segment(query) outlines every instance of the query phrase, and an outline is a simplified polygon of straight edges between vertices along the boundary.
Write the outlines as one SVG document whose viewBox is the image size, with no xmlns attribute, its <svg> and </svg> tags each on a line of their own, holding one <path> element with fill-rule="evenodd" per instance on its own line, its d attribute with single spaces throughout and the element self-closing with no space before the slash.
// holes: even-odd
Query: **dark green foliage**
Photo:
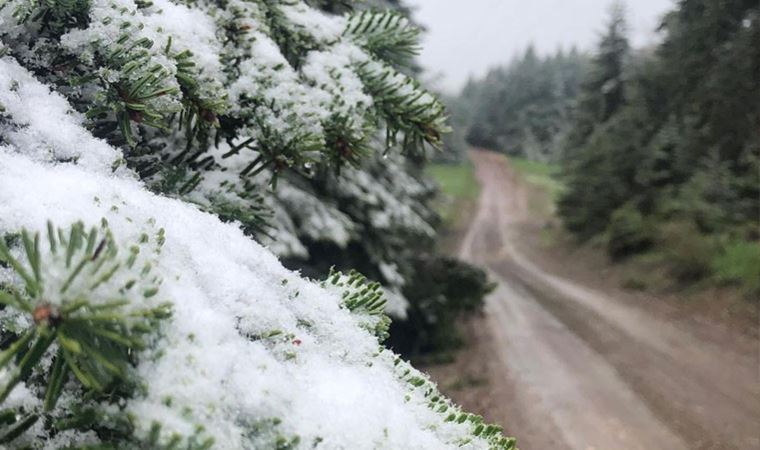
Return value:
<svg viewBox="0 0 760 450">
<path fill-rule="evenodd" d="M 337 174 L 340 174 L 340 169 L 345 165 L 358 166 L 362 160 L 370 155 L 373 151 L 368 138 L 368 134 L 358 135 L 355 133 L 345 131 L 353 128 L 352 118 L 338 115 L 333 115 L 329 121 L 325 124 L 324 129 L 326 145 L 327 159 L 330 166 L 334 167 Z"/>
<path fill-rule="evenodd" d="M 101 444 L 66 447 L 62 450 L 140 450 L 144 449 L 155 450 L 208 450 L 214 447 L 214 439 L 203 435 L 201 430 L 196 430 L 195 435 L 188 437 L 184 437 L 177 434 L 170 435 L 167 439 L 162 431 L 162 427 L 158 423 L 154 423 L 151 428 L 147 437 L 142 439 L 135 438 L 132 428 L 127 424 L 118 436 L 118 440 L 115 439 L 116 435 L 104 439 L 105 442 Z M 98 418 L 92 417 L 94 423 Z"/>
<path fill-rule="evenodd" d="M 638 145 L 645 119 L 638 115 L 638 110 L 628 109 L 615 116 L 597 128 L 586 140 L 584 146 L 565 156 L 562 169 L 561 177 L 566 187 L 558 201 L 558 211 L 568 229 L 575 233 L 583 240 L 604 232 L 609 225 L 613 211 L 630 200 L 645 204 L 645 200 L 630 197 L 630 193 L 646 194 L 642 187 L 642 178 L 635 173 L 647 162 Z M 589 202 L 592 197 L 595 201 Z"/>
<path fill-rule="evenodd" d="M 303 131 L 296 132 L 291 136 L 285 136 L 257 118 L 255 120 L 264 139 L 256 148 L 258 155 L 240 171 L 239 175 L 244 179 L 253 177 L 268 167 L 273 172 L 272 184 L 276 186 L 277 175 L 292 168 L 315 163 L 319 161 L 319 153 L 324 147 L 319 137 L 311 133 Z M 249 145 L 254 139 L 248 139 L 233 147 L 221 157 L 226 158 L 233 155 L 240 149 Z"/>
<path fill-rule="evenodd" d="M 252 12 L 242 5 L 219 4 L 220 9 L 229 7 L 229 18 L 222 14 L 218 19 L 229 45 L 220 57 L 230 78 L 216 78 L 200 69 L 191 50 L 176 50 L 170 37 L 157 43 L 144 32 L 139 16 L 114 4 L 113 15 L 102 20 L 106 24 L 117 24 L 122 33 L 114 43 L 96 41 L 88 44 L 91 54 L 73 55 L 61 50 L 61 34 L 91 25 L 89 1 L 43 2 L 31 0 L 15 13 L 16 20 L 31 27 L 40 26 L 48 39 L 41 42 L 1 33 L 16 55 L 55 54 L 53 62 L 37 57 L 24 58 L 28 68 L 60 85 L 62 92 L 77 110 L 86 113 L 94 134 L 125 150 L 125 162 L 155 190 L 201 203 L 198 191 L 209 171 L 227 171 L 224 160 L 245 150 L 248 155 L 255 153 L 236 175 L 240 176 L 236 192 L 221 213 L 228 217 L 240 211 L 239 220 L 249 223 L 266 221 L 266 216 L 251 217 L 261 209 L 259 204 L 236 206 L 231 203 L 247 204 L 261 186 L 247 182 L 263 170 L 270 172 L 273 185 L 284 171 L 318 165 L 330 167 L 337 171 L 346 164 L 355 164 L 373 149 L 368 143 L 378 127 L 387 129 L 387 148 L 400 142 L 406 150 L 421 154 L 423 144 L 439 145 L 442 133 L 446 131 L 444 108 L 415 81 L 396 71 L 395 67 L 409 66 L 417 49 L 418 29 L 404 17 L 406 10 L 395 1 L 376 6 L 393 7 L 397 12 L 366 12 L 353 14 L 345 34 L 379 60 L 353 69 L 361 74 L 371 94 L 376 96 L 375 107 L 357 111 L 354 118 L 336 112 L 322 123 L 323 134 L 298 129 L 298 121 L 272 99 L 257 97 L 235 99 L 241 108 L 230 114 L 224 87 L 236 79 L 239 65 L 249 54 L 254 31 L 270 34 L 293 70 L 298 71 L 309 50 L 325 50 L 333 42 L 317 42 L 310 31 L 288 20 L 281 8 L 288 2 L 261 0 L 250 7 L 259 12 L 264 30 L 252 30 L 249 22 Z M 341 14 L 354 9 L 351 1 L 315 1 L 311 3 L 327 12 Z M 267 112 L 293 125 L 286 135 L 270 126 L 272 121 L 264 119 Z M 220 156 L 216 150 L 223 141 L 231 147 Z M 150 2 L 138 2 L 138 9 L 148 7 Z M 250 128 L 257 131 L 255 139 L 247 134 Z M 231 187 L 222 185 L 220 191 L 227 192 Z M 354 125 L 362 115 L 362 126 Z M 206 201 L 206 209 L 215 211 Z M 304 77 L 298 81 L 309 84 Z"/>
<path fill-rule="evenodd" d="M 567 187 L 557 209 L 569 229 L 584 240 L 607 231 L 610 253 L 617 258 L 648 249 L 654 240 L 680 280 L 696 280 L 710 275 L 715 265 L 716 241 L 744 242 L 751 249 L 757 242 L 756 224 L 760 213 L 760 147 L 756 133 L 760 114 L 760 7 L 753 1 L 684 0 L 664 18 L 661 30 L 665 41 L 654 50 L 630 56 L 626 50 L 622 17 L 617 9 L 601 41 L 590 73 L 584 83 L 564 157 L 564 180 Z"/>
<path fill-rule="evenodd" d="M 405 73 L 413 71 L 411 58 L 417 51 L 418 30 L 397 13 L 365 13 L 354 16 L 346 35 L 368 52 L 315 77 L 300 69 L 312 50 L 327 50 L 340 39 L 331 32 L 327 38 L 283 13 L 284 6 L 297 2 L 270 0 L 250 2 L 177 2 L 203 14 L 218 27 L 209 53 L 202 43 L 174 41 L 149 0 L 123 3 L 100 3 L 91 12 L 89 1 L 30 1 L 9 29 L 0 29 L 0 36 L 13 59 L 71 105 L 73 115 L 85 112 L 91 132 L 124 153 L 111 167 L 116 171 L 124 164 L 135 173 L 117 175 L 220 216 L 222 220 L 240 222 L 247 233 L 266 234 L 264 197 L 273 204 L 275 195 L 255 176 L 266 170 L 273 183 L 288 176 L 292 193 L 313 192 L 316 202 L 340 204 L 357 222 L 349 248 L 336 255 L 344 268 L 358 261 L 377 277 L 385 262 L 390 268 L 382 281 L 401 285 L 405 276 L 430 276 L 414 267 L 413 257 L 432 246 L 431 214 L 424 200 L 430 194 L 423 183 L 408 183 L 395 189 L 373 189 L 414 178 L 415 166 L 384 166 L 382 151 L 399 144 L 414 161 L 425 144 L 438 145 L 446 129 L 444 107 Z M 170 311 L 166 305 L 154 302 L 160 280 L 154 277 L 141 249 L 151 238 L 142 236 L 138 245 L 119 251 L 106 226 L 89 230 L 77 223 L 65 232 L 50 227 L 48 251 L 40 251 L 40 239 L 25 232 L 0 249 L 0 266 L 15 279 L 0 286 L 2 402 L 20 382 L 28 388 L 24 400 L 34 404 L 34 395 L 44 406 L 0 411 L 0 448 L 27 431 L 26 442 L 65 438 L 61 433 L 79 430 L 104 443 L 80 449 L 144 449 L 206 450 L 214 444 L 200 424 L 183 436 L 174 435 L 168 425 L 155 424 L 147 437 L 126 400 L 153 394 L 150 380 L 139 380 L 135 370 L 139 358 L 159 358 L 163 349 L 151 340 Z M 343 306 L 382 340 L 387 336 L 389 322 L 380 286 L 351 271 L 345 278 L 332 273 L 336 286 L 344 289 Z M 262 419 L 252 414 L 240 419 L 260 422 L 262 427 L 236 422 L 252 433 L 270 433 L 264 446 L 283 450 L 321 444 L 321 437 L 303 444 L 297 435 L 276 433 L 280 418 Z M 324 78 L 353 80 L 359 74 L 374 101 L 348 105 L 350 85 L 320 86 L 329 101 L 306 95 L 288 103 Z M 463 435 L 462 446 L 475 436 L 486 440 L 495 448 L 513 448 L 514 440 L 501 436 L 499 427 L 485 425 L 477 416 L 466 414 L 472 433 Z M 424 389 L 434 409 L 442 415 L 453 408 L 418 372 L 406 380 L 417 389 Z M 355 172 L 348 189 L 338 189 L 334 174 L 356 169 L 370 153 L 376 158 L 365 172 Z M 335 14 L 353 9 L 350 1 L 314 0 L 309 2 Z M 245 82 L 228 110 L 227 87 L 249 73 L 262 74 Z M 371 140 L 379 129 L 387 130 L 386 147 L 372 153 Z M 449 292 L 427 292 L 441 287 L 429 282 L 415 295 L 439 298 Z M 271 330 L 249 339 L 291 338 L 280 330 Z M 316 260 L 307 262 L 321 269 L 329 258 L 309 247 Z M 479 302 L 481 290 L 468 292 L 468 310 Z M 252 43 L 267 44 L 267 50 L 252 58 Z M 214 61 L 218 47 L 223 68 L 205 61 Z M 0 1 L 0 10 L 8 20 L 7 2 Z M 394 358 L 391 354 L 378 348 L 377 357 Z M 370 217 L 399 209 L 404 214 Z M 319 102 L 320 112 L 311 117 L 309 110 Z M 383 1 L 403 11 L 398 0 Z M 190 408 L 182 408 L 185 418 L 195 415 Z M 286 360 L 296 359 L 294 351 L 285 353 Z M 177 276 L 176 267 L 162 267 Z M 176 400 L 163 398 L 166 407 Z M 202 25 L 197 31 L 214 31 Z"/>
<path fill-rule="evenodd" d="M 258 234 L 266 236 L 271 227 L 268 221 L 271 219 L 272 213 L 265 205 L 264 197 L 256 193 L 251 189 L 238 193 L 239 196 L 248 201 L 243 204 L 227 200 L 224 196 L 212 197 L 210 199 L 212 203 L 212 207 L 202 206 L 200 208 L 215 214 L 224 222 L 230 222 L 239 221 L 242 230 L 247 234 L 252 235 Z"/>
<path fill-rule="evenodd" d="M 365 49 L 382 60 L 387 61 L 399 66 L 408 66 L 414 56 L 418 55 L 420 48 L 418 43 L 420 31 L 416 26 L 412 25 L 403 14 L 393 11 L 372 12 L 365 10 L 354 14 L 349 17 L 347 26 L 344 35 L 356 35 L 363 43 Z"/>
<path fill-rule="evenodd" d="M 96 396 L 118 397 L 129 394 L 137 387 L 128 373 L 135 364 L 138 351 L 146 347 L 146 341 L 157 331 L 159 322 L 170 316 L 170 307 L 164 303 L 142 308 L 130 308 L 132 295 L 150 299 L 158 293 L 159 280 L 151 277 L 149 263 L 140 267 L 134 266 L 141 247 L 133 246 L 126 255 L 121 255 L 107 226 L 86 231 L 82 223 L 77 223 L 65 230 L 48 225 L 47 242 L 42 244 L 39 234 L 31 235 L 25 230 L 20 234 L 24 257 L 19 261 L 4 241 L 0 240 L 0 262 L 6 264 L 20 281 L 20 285 L 8 284 L 0 285 L 0 304 L 23 320 L 14 320 L 8 315 L 1 333 L 3 350 L 0 354 L 0 369 L 7 370 L 9 374 L 0 388 L 0 404 L 17 385 L 33 377 L 39 377 L 45 386 L 42 411 L 6 411 L 0 415 L 0 442 L 10 442 L 43 415 L 53 411 L 63 391 L 74 386 L 66 380 L 75 380 L 86 398 Z M 124 283 L 105 298 L 96 291 L 102 286 L 110 286 L 115 282 Z M 81 426 L 61 419 L 53 427 L 58 431 Z M 61 278 L 46 279 L 43 274 L 63 273 Z M 135 271 L 135 277 L 119 277 L 124 271 Z M 144 234 L 141 245 L 150 239 Z M 52 357 L 49 366 L 44 360 Z"/>
<path fill-rule="evenodd" d="M 178 119 L 180 130 L 184 130 L 188 148 L 197 140 L 203 146 L 208 146 L 212 132 L 211 128 L 216 128 L 220 126 L 218 116 L 224 113 L 227 107 L 226 96 L 214 97 L 206 97 L 201 90 L 200 74 L 193 59 L 193 53 L 188 50 L 177 52 L 172 52 L 172 41 L 170 37 L 165 48 L 165 53 L 176 62 L 177 66 L 176 78 L 183 94 L 183 109 Z"/>
<path fill-rule="evenodd" d="M 633 205 L 624 205 L 613 213 L 611 217 L 607 233 L 608 249 L 609 254 L 614 258 L 619 258 L 633 253 L 637 253 L 650 248 L 653 243 L 653 238 L 654 234 L 638 209 Z"/>
<path fill-rule="evenodd" d="M 394 264 L 407 286 L 400 293 L 410 302 L 407 319 L 394 318 L 387 345 L 407 353 L 448 350 L 457 340 L 452 325 L 455 319 L 479 308 L 482 304 L 487 282 L 485 274 L 474 267 L 442 257 L 435 252 L 435 239 L 422 229 L 400 223 L 380 229 L 373 223 L 375 213 L 394 206 L 385 203 L 373 204 L 370 209 L 365 206 L 365 193 L 356 194 L 341 189 L 341 181 L 319 171 L 313 177 L 301 179 L 289 178 L 289 182 L 296 184 L 314 195 L 347 216 L 360 232 L 344 247 L 328 241 L 316 240 L 307 233 L 299 234 L 299 238 L 308 249 L 309 257 L 304 259 L 294 257 L 285 260 L 286 267 L 299 270 L 311 278 L 324 279 L 329 275 L 332 266 L 346 274 L 353 269 L 387 286 L 397 286 L 397 281 L 387 278 L 380 266 L 384 264 Z M 385 173 L 383 167 L 391 165 L 398 171 L 406 171 L 422 178 L 423 173 L 406 162 L 399 166 L 400 158 L 375 156 L 364 161 L 360 168 L 375 179 L 377 183 L 406 204 L 411 205 L 424 221 L 432 224 L 436 222 L 435 213 L 427 206 L 434 193 L 432 188 L 412 194 L 395 185 L 406 182 L 404 178 Z M 429 343 L 433 340 L 438 340 L 434 346 Z"/>
<path fill-rule="evenodd" d="M 566 152 L 572 152 L 586 141 L 594 130 L 595 126 L 606 122 L 623 106 L 626 100 L 626 87 L 624 69 L 629 53 L 629 46 L 627 38 L 627 28 L 624 9 L 621 3 L 614 3 L 611 8 L 610 15 L 606 30 L 592 59 L 590 67 L 582 82 L 579 94 L 578 105 L 573 118 L 573 125 L 566 142 Z"/>
<path fill-rule="evenodd" d="M 374 107 L 386 128 L 386 147 L 399 145 L 406 151 L 421 152 L 425 143 L 435 146 L 440 146 L 443 134 L 449 131 L 446 121 L 445 108 L 437 99 L 421 88 L 420 83 L 414 79 L 405 77 L 390 66 L 376 65 L 369 63 L 363 63 L 356 70 L 368 92 L 374 98 Z"/>
<path fill-rule="evenodd" d="M 447 351 L 460 344 L 460 338 L 456 330 L 456 320 L 464 315 L 476 312 L 482 307 L 484 297 L 492 288 L 483 271 L 460 261 L 450 258 L 430 256 L 420 256 L 414 260 L 415 275 L 410 284 L 403 290 L 410 303 L 406 320 L 393 322 L 391 329 L 391 337 L 388 342 L 389 346 L 402 354 L 418 356 L 424 354 Z"/>
<path fill-rule="evenodd" d="M 380 284 L 376 282 L 371 282 L 361 274 L 354 270 L 345 275 L 332 268 L 324 285 L 329 285 L 341 289 L 343 306 L 354 314 L 365 317 L 370 320 L 364 324 L 382 342 L 388 338 L 388 329 L 391 322 L 389 317 L 385 313 L 386 301 Z"/>
<path fill-rule="evenodd" d="M 264 16 L 268 26 L 272 32 L 272 37 L 277 43 L 280 50 L 292 67 L 296 68 L 300 68 L 304 57 L 308 51 L 319 49 L 321 45 L 312 36 L 308 31 L 298 27 L 292 27 L 284 14 L 279 7 L 280 0 L 262 0 L 261 4 L 264 5 Z"/>
<path fill-rule="evenodd" d="M 568 228 L 584 239 L 603 232 L 610 222 L 612 211 L 624 203 L 635 179 L 630 172 L 631 166 L 640 163 L 636 155 L 636 116 L 610 120 L 626 101 L 626 89 L 623 72 L 629 49 L 626 36 L 626 26 L 622 5 L 615 3 L 611 12 L 606 32 L 601 39 L 589 71 L 582 82 L 578 105 L 573 115 L 572 125 L 564 145 L 563 154 L 565 182 L 568 188 L 559 200 L 558 210 Z M 594 196 L 599 200 L 591 204 L 586 200 Z"/>
<path fill-rule="evenodd" d="M 49 30 L 54 33 L 59 33 L 68 28 L 79 26 L 87 23 L 87 15 L 90 5 L 88 0 L 26 0 L 13 11 L 13 17 L 22 22 L 32 21 L 33 22 L 38 22 L 43 30 Z"/>
<path fill-rule="evenodd" d="M 352 11 L 354 7 L 354 3 L 360 3 L 353 0 L 308 0 L 307 3 L 324 11 L 330 13 L 339 14 L 347 12 Z"/>
<path fill-rule="evenodd" d="M 0 411 L 0 444 L 6 444 L 11 442 L 17 438 L 32 426 L 39 420 L 39 416 L 35 414 L 27 414 L 18 412 L 10 409 Z"/>
<path fill-rule="evenodd" d="M 166 109 L 152 102 L 165 95 L 178 94 L 177 88 L 170 85 L 171 76 L 168 70 L 159 64 L 151 64 L 151 55 L 148 50 L 153 46 L 153 42 L 147 39 L 131 41 L 128 32 L 122 36 L 113 52 L 105 57 L 105 65 L 114 68 L 125 67 L 124 72 L 129 74 L 140 69 L 149 68 L 136 78 L 124 78 L 115 82 L 100 76 L 98 82 L 102 87 L 103 91 L 97 102 L 87 113 L 88 118 L 106 120 L 111 113 L 128 145 L 132 146 L 136 144 L 133 134 L 132 123 L 141 124 L 161 129 L 167 129 L 169 116 L 179 111 L 172 108 Z"/>
<path fill-rule="evenodd" d="M 760 294 L 760 243 L 740 240 L 733 240 L 722 244 L 717 256 L 713 260 L 713 270 L 718 280 L 725 283 L 737 283 L 745 287 L 748 294 L 756 296 Z"/>
<path fill-rule="evenodd" d="M 678 281 L 687 282 L 694 281 L 709 276 L 712 270 L 712 262 L 717 250 L 714 238 L 699 231 L 693 223 L 682 221 L 665 223 L 659 226 L 659 239 L 658 246 L 672 269 L 672 273 Z"/>
</svg>

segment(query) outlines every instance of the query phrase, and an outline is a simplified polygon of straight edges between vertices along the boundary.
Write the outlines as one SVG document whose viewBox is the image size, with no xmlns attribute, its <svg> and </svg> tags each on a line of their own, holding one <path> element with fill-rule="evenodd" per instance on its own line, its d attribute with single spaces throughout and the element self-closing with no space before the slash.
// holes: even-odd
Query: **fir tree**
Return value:
<svg viewBox="0 0 760 450">
<path fill-rule="evenodd" d="M 375 189 L 362 162 L 397 145 L 414 156 L 427 144 L 437 145 L 446 129 L 443 106 L 403 71 L 416 47 L 414 26 L 395 12 L 355 12 L 348 16 L 330 14 L 300 1 L 187 2 L 112 0 L 44 3 L 16 0 L 0 4 L 2 54 L 0 63 L 0 233 L 5 241 L 0 250 L 0 316 L 2 404 L 0 439 L 9 448 L 337 448 L 349 446 L 514 448 L 514 441 L 442 397 L 426 377 L 380 345 L 388 326 L 382 289 L 357 274 L 333 275 L 320 287 L 284 269 L 269 252 L 241 233 L 265 232 L 269 206 L 277 203 L 270 186 L 320 178 L 313 186 L 366 190 L 386 202 L 393 191 Z M 335 377 L 375 404 L 357 414 L 356 405 L 336 404 Z M 430 229 L 411 207 L 400 215 L 410 222 L 405 229 Z M 352 6 L 345 2 L 313 2 L 325 11 L 344 13 Z M 44 233 L 39 221 L 71 222 L 75 224 Z M 371 217 L 374 228 L 384 225 L 383 202 Z M 389 427 L 386 410 L 401 414 L 405 420 Z M 394 278 L 392 265 L 383 265 L 386 279 Z M 335 417 L 317 413 L 327 407 Z"/>
<path fill-rule="evenodd" d="M 757 2 L 681 1 L 662 21 L 663 42 L 651 51 L 638 52 L 625 65 L 624 46 L 615 18 L 601 43 L 595 69 L 588 78 L 568 148 L 564 169 L 567 186 L 558 209 L 567 227 L 582 239 L 603 236 L 613 257 L 623 257 L 657 247 L 670 262 L 675 278 L 685 282 L 710 276 L 731 247 L 744 247 L 746 253 L 759 257 L 756 226 L 759 147 L 752 135 L 759 112 L 758 91 L 760 55 L 750 42 L 759 35 Z M 741 267 L 754 265 L 749 258 L 731 263 Z"/>
<path fill-rule="evenodd" d="M 607 27 L 599 43 L 591 62 L 590 70 L 582 83 L 578 107 L 575 113 L 573 130 L 568 137 L 566 152 L 571 152 L 583 144 L 593 131 L 594 126 L 605 122 L 618 110 L 622 107 L 625 101 L 625 91 L 624 66 L 628 57 L 629 46 L 627 36 L 627 29 L 624 6 L 623 2 L 616 2 L 611 5 Z"/>
<path fill-rule="evenodd" d="M 586 238 L 604 230 L 613 209 L 621 204 L 619 187 L 621 183 L 615 162 L 617 156 L 626 155 L 630 141 L 621 143 L 613 152 L 606 149 L 610 134 L 600 130 L 606 126 L 608 130 L 617 130 L 617 123 L 610 123 L 610 118 L 625 105 L 626 85 L 624 74 L 624 66 L 628 57 L 628 45 L 624 9 L 622 3 L 617 2 L 612 5 L 606 31 L 600 40 L 589 71 L 582 84 L 578 105 L 574 113 L 572 126 L 565 142 L 563 160 L 568 188 L 558 203 L 558 208 L 568 228 Z M 582 207 L 583 198 L 593 191 L 604 191 L 605 199 L 588 208 Z"/>
</svg>

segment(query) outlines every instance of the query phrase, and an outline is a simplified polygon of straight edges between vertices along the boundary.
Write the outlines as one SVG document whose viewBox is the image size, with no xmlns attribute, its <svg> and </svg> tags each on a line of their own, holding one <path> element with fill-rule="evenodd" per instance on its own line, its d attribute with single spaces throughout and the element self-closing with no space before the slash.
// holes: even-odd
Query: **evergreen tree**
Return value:
<svg viewBox="0 0 760 450">
<path fill-rule="evenodd" d="M 575 113 L 573 129 L 567 140 L 567 151 L 572 152 L 574 148 L 582 146 L 593 131 L 596 124 L 604 123 L 617 111 L 623 106 L 625 99 L 624 65 L 628 56 L 629 48 L 624 5 L 620 2 L 614 2 L 610 8 L 610 15 L 605 32 L 601 38 L 596 51 L 592 59 L 589 72 L 582 83 L 578 106 Z"/>
<path fill-rule="evenodd" d="M 12 448 L 149 448 L 164 449 L 249 448 L 444 447 L 514 448 L 514 441 L 442 397 L 425 376 L 379 345 L 389 329 L 382 289 L 356 273 L 333 273 L 320 285 L 300 278 L 242 232 L 261 233 L 274 198 L 268 187 L 308 180 L 313 188 L 332 189 L 336 173 L 356 172 L 337 181 L 376 195 L 368 167 L 359 168 L 374 152 L 399 147 L 409 155 L 419 155 L 424 144 L 438 144 L 446 127 L 442 104 L 402 71 L 417 43 L 412 23 L 395 12 L 352 11 L 348 2 L 250 1 L 202 2 L 107 0 L 44 3 L 15 0 L 0 4 L 0 245 L 0 444 Z M 382 223 L 382 203 L 375 212 L 374 230 Z M 401 213 L 412 221 L 421 214 Z M 380 149 L 373 142 L 382 133 Z"/>
<path fill-rule="evenodd" d="M 621 21 L 615 15 L 595 59 L 595 69 L 589 76 L 567 148 L 564 171 L 567 188 L 561 200 L 559 211 L 569 229 L 584 238 L 605 234 L 612 256 L 624 256 L 641 251 L 656 243 L 672 259 L 680 278 L 699 278 L 710 274 L 716 262 L 725 256 L 725 245 L 745 247 L 747 254 L 760 255 L 757 227 L 760 147 L 753 133 L 760 114 L 760 55 L 757 48 L 759 8 L 755 1 L 684 0 L 664 18 L 661 28 L 663 41 L 654 52 L 641 52 L 623 65 L 625 44 L 618 31 Z M 749 260 L 735 263 L 743 266 L 755 264 Z"/>
</svg>

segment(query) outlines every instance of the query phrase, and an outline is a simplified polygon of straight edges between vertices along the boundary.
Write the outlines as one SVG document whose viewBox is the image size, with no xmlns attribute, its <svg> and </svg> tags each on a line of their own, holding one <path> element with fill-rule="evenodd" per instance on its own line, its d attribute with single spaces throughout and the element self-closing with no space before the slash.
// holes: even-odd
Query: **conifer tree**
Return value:
<svg viewBox="0 0 760 450">
<path fill-rule="evenodd" d="M 573 131 L 568 137 L 566 152 L 570 152 L 582 145 L 592 132 L 595 125 L 603 123 L 622 107 L 625 101 L 625 91 L 624 66 L 628 57 L 629 45 L 627 37 L 627 29 L 624 4 L 618 1 L 611 4 L 606 30 L 601 38 L 595 53 L 592 59 L 589 72 L 582 83 L 578 106 L 575 114 Z"/>
<path fill-rule="evenodd" d="M 402 70 L 417 46 L 414 26 L 398 13 L 353 11 L 349 2 L 311 2 L 270 0 L 210 2 L 106 0 L 47 2 L 11 0 L 0 3 L 0 273 L 0 444 L 9 448 L 132 449 L 285 448 L 514 448 L 514 440 L 443 398 L 428 378 L 379 344 L 388 328 L 381 288 L 356 273 L 333 273 L 321 286 L 283 268 L 271 253 L 243 234 L 265 229 L 271 190 L 291 174 L 351 172 L 376 151 L 416 154 L 427 144 L 437 145 L 447 128 L 442 104 Z M 357 175 L 351 189 L 368 183 Z"/>
<path fill-rule="evenodd" d="M 606 32 L 601 38 L 580 91 L 578 105 L 574 112 L 571 128 L 564 143 L 563 163 L 566 167 L 565 171 L 567 188 L 558 204 L 558 210 L 568 228 L 583 237 L 589 237 L 605 230 L 612 210 L 620 204 L 621 181 L 616 166 L 617 157 L 629 151 L 625 141 L 614 149 L 608 149 L 602 127 L 616 128 L 609 121 L 626 103 L 626 85 L 624 67 L 628 58 L 628 44 L 626 33 L 625 11 L 621 2 L 615 2 L 611 7 Z M 582 206 L 584 199 L 594 191 L 605 191 L 605 198 L 591 205 Z"/>
<path fill-rule="evenodd" d="M 760 54 L 750 42 L 758 37 L 758 7 L 757 2 L 701 0 L 684 0 L 665 16 L 660 28 L 664 41 L 653 50 L 640 52 L 623 65 L 625 47 L 615 17 L 600 46 L 594 70 L 586 82 L 581 106 L 569 141 L 564 170 L 567 186 L 558 209 L 567 227 L 581 238 L 604 236 L 611 256 L 623 257 L 653 248 L 662 252 L 677 280 L 686 281 L 708 277 L 722 266 L 742 268 L 728 271 L 746 276 L 726 275 L 727 279 L 753 285 L 760 253 L 756 223 L 760 150 L 753 134 L 760 110 L 758 98 Z"/>
</svg>

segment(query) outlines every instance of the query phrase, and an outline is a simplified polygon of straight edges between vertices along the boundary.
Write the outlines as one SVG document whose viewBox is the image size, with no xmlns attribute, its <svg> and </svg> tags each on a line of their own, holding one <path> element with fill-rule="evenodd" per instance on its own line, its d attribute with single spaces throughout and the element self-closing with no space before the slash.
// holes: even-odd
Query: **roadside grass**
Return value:
<svg viewBox="0 0 760 450">
<path fill-rule="evenodd" d="M 531 213 L 539 218 L 546 219 L 553 219 L 555 210 L 556 203 L 563 189 L 562 184 L 558 179 L 560 170 L 559 165 L 529 160 L 525 158 L 509 156 L 507 158 L 511 167 L 516 171 L 518 175 L 530 189 L 528 194 L 528 206 Z"/>
<path fill-rule="evenodd" d="M 718 254 L 712 259 L 712 268 L 718 281 L 723 283 L 736 284 L 740 285 L 749 295 L 756 295 L 760 294 L 760 245 L 756 242 L 750 242 L 738 240 L 725 243 Z"/>
<path fill-rule="evenodd" d="M 679 291 L 686 293 L 704 291 L 714 288 L 735 288 L 740 295 L 750 299 L 760 300 L 760 243 L 734 237 L 707 235 L 700 233 L 693 224 L 686 222 L 669 222 L 659 224 L 655 244 L 647 250 L 633 253 L 616 262 L 627 277 L 622 286 L 632 290 Z M 605 242 L 601 247 L 607 248 L 609 244 Z"/>
<path fill-rule="evenodd" d="M 558 179 L 560 171 L 559 165 L 555 164 L 534 161 L 519 157 L 508 157 L 513 168 L 515 168 L 525 181 L 547 192 L 552 202 L 556 201 L 559 195 L 562 191 L 562 184 Z"/>
<path fill-rule="evenodd" d="M 480 191 L 480 186 L 475 176 L 474 168 L 470 162 L 458 164 L 429 164 L 425 170 L 426 174 L 434 179 L 440 187 L 442 195 L 435 204 L 436 209 L 442 218 L 446 227 L 456 227 L 464 215 L 465 211 L 469 211 L 476 201 Z"/>
<path fill-rule="evenodd" d="M 622 277 L 622 287 L 633 291 L 705 289 L 712 285 L 735 286 L 749 296 L 757 296 L 760 292 L 760 245 L 756 242 L 749 242 L 738 240 L 723 242 L 708 238 L 681 223 L 667 223 L 659 225 L 658 232 L 661 236 L 658 243 L 646 251 L 637 252 L 616 262 Z M 529 207 L 532 214 L 546 222 L 540 233 L 540 242 L 547 248 L 557 245 L 573 245 L 563 228 L 557 224 L 555 213 L 556 202 L 563 189 L 562 184 L 558 179 L 560 169 L 558 165 L 533 161 L 517 157 L 508 157 L 511 166 L 526 183 L 533 188 L 529 194 Z M 611 236 L 605 235 L 585 244 L 602 252 L 609 246 L 607 241 Z"/>
</svg>

